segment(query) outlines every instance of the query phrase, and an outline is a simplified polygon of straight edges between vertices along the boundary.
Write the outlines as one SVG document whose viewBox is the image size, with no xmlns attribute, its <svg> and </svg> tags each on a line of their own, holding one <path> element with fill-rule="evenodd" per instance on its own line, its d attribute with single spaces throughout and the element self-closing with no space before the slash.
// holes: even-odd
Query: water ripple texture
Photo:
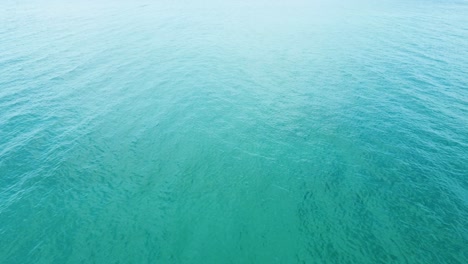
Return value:
<svg viewBox="0 0 468 264">
<path fill-rule="evenodd" d="M 359 0 L 223 1 L 205 0 L 115 1 L 3 0 L 0 9 L 0 264 L 33 263 L 435 263 L 468 263 L 468 2 L 464 0 Z"/>
</svg>

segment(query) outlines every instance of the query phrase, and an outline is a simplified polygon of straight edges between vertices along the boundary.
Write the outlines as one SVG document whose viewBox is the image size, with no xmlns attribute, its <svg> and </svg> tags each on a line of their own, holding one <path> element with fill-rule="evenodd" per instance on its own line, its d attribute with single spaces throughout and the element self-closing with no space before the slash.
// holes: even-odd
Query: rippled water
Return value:
<svg viewBox="0 0 468 264">
<path fill-rule="evenodd" d="M 210 1 L 109 1 L 2 0 L 0 10 L 0 263 L 468 263 L 468 1 L 409 0 L 353 1 Z"/>
</svg>

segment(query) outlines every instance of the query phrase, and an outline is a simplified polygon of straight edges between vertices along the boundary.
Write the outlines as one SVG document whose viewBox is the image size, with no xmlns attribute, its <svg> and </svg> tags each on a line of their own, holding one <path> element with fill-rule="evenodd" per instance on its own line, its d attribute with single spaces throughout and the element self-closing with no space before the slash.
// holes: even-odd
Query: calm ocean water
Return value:
<svg viewBox="0 0 468 264">
<path fill-rule="evenodd" d="M 0 5 L 0 263 L 421 263 L 468 263 L 468 1 L 432 0 L 331 1 L 321 0 L 301 1 L 234 0 L 116 1 L 3 0 Z"/>
</svg>

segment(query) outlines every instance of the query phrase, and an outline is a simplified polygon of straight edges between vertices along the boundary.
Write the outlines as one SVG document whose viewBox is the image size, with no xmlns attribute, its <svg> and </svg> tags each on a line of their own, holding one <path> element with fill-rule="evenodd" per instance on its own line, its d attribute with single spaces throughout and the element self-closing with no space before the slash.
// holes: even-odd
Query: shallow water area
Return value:
<svg viewBox="0 0 468 264">
<path fill-rule="evenodd" d="M 428 0 L 336 1 L 315 0 L 269 1 L 161 0 L 113 1 L 3 0 L 0 9 L 0 263 L 14 263 L 468 263 L 468 2 Z"/>
</svg>

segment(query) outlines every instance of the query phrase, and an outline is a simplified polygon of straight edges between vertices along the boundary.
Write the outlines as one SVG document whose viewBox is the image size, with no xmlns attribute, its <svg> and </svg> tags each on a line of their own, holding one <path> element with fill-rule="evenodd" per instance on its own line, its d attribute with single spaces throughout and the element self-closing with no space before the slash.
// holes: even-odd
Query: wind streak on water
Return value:
<svg viewBox="0 0 468 264">
<path fill-rule="evenodd" d="M 0 260 L 4 263 L 157 263 L 467 263 L 468 217 L 468 97 L 468 30 L 467 1 L 393 1 L 336 3 L 332 1 L 231 1 L 219 3 L 214 1 L 104 1 L 71 3 L 49 0 L 7 1 L 0 13 Z"/>
</svg>

